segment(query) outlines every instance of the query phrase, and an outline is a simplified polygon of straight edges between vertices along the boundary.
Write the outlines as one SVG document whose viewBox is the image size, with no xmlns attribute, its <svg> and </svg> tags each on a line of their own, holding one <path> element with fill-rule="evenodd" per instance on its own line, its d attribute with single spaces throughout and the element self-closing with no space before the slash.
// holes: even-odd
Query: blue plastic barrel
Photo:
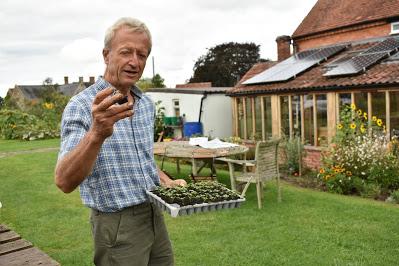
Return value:
<svg viewBox="0 0 399 266">
<path fill-rule="evenodd" d="M 183 124 L 183 131 L 184 137 L 190 137 L 195 134 L 203 134 L 202 123 L 200 122 L 187 122 Z"/>
</svg>

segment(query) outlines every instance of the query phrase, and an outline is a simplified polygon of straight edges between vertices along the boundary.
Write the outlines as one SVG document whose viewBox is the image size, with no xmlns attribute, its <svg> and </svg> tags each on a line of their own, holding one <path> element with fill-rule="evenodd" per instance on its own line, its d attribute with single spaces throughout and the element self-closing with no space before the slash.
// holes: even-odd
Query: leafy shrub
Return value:
<svg viewBox="0 0 399 266">
<path fill-rule="evenodd" d="M 381 194 L 381 188 L 378 184 L 374 183 L 365 183 L 362 188 L 360 192 L 360 195 L 363 197 L 367 198 L 378 199 Z"/>
<path fill-rule="evenodd" d="M 0 111 L 0 137 L 6 139 L 18 139 L 29 140 L 49 138 L 59 137 L 59 129 L 49 129 L 47 123 L 40 119 L 36 116 L 22 112 L 18 110 L 10 110 L 4 109 Z"/>
<path fill-rule="evenodd" d="M 289 138 L 283 143 L 283 147 L 285 151 L 286 163 L 287 170 L 289 174 L 294 174 L 299 172 L 300 165 L 300 161 L 302 161 L 302 157 L 304 156 L 304 146 L 301 141 L 302 140 L 298 137 L 293 137 L 295 138 Z"/>
<path fill-rule="evenodd" d="M 399 203 L 399 190 L 394 190 L 396 191 L 393 191 L 388 199 L 388 201 L 394 202 L 395 203 Z"/>
</svg>

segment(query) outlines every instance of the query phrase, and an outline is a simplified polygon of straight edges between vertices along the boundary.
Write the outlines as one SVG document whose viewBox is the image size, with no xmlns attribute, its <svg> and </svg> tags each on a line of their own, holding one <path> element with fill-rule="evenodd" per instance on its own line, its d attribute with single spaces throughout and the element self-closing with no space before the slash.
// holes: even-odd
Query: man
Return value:
<svg viewBox="0 0 399 266">
<path fill-rule="evenodd" d="M 150 32 L 142 21 L 131 18 L 122 18 L 107 30 L 104 43 L 103 56 L 106 67 L 104 77 L 98 79 L 96 83 L 71 99 L 63 113 L 61 136 L 61 147 L 55 173 L 55 183 L 65 193 L 72 192 L 78 185 L 83 203 L 92 209 L 91 218 L 95 252 L 93 261 L 97 265 L 173 265 L 173 253 L 162 215 L 155 205 L 149 203 L 145 191 L 161 183 L 166 186 L 185 185 L 185 180 L 172 180 L 156 168 L 153 153 L 153 133 L 155 110 L 153 102 L 134 85 L 142 75 L 152 45 Z"/>
</svg>

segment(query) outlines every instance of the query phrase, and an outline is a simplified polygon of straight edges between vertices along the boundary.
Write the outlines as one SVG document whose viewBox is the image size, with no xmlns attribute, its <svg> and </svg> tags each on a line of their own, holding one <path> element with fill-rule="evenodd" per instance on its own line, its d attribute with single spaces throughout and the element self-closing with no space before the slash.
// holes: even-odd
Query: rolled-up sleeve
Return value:
<svg viewBox="0 0 399 266">
<path fill-rule="evenodd" d="M 61 144 L 58 159 L 59 160 L 65 156 L 69 152 L 74 149 L 81 140 L 85 135 L 89 129 L 90 118 L 90 114 L 86 108 L 77 102 L 70 101 L 64 110 L 61 123 Z"/>
</svg>

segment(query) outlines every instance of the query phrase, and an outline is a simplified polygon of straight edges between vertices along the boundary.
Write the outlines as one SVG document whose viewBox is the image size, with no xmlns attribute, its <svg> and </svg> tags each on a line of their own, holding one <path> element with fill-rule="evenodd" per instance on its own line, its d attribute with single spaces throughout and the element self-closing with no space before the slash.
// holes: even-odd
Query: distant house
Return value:
<svg viewBox="0 0 399 266">
<path fill-rule="evenodd" d="M 152 98 L 154 102 L 161 101 L 161 106 L 165 108 L 165 116 L 170 117 L 181 117 L 184 122 L 201 122 L 203 127 L 203 134 L 207 136 L 218 137 L 225 137 L 232 136 L 232 120 L 231 99 L 224 94 L 232 87 L 209 87 L 212 83 L 198 84 L 177 85 L 176 88 L 161 88 L 149 89 L 145 92 Z M 175 127 L 175 136 L 183 136 L 183 126 Z"/>
<path fill-rule="evenodd" d="M 320 147 L 328 144 L 334 135 L 339 118 L 339 112 L 344 104 L 353 103 L 363 110 L 367 111 L 369 121 L 375 115 L 385 120 L 388 136 L 399 129 L 399 52 L 399 0 L 319 0 L 295 31 L 292 36 L 281 36 L 277 38 L 278 62 L 274 64 L 268 62 L 254 65 L 228 94 L 233 100 L 234 134 L 246 139 L 256 137 L 263 138 L 299 135 L 307 146 L 308 152 L 307 164 L 311 167 L 318 167 L 320 154 Z M 293 49 L 293 55 L 289 52 Z"/>
<path fill-rule="evenodd" d="M 14 99 L 16 103 L 20 108 L 24 108 L 26 102 L 34 102 L 39 100 L 43 91 L 45 87 L 42 85 L 15 85 L 15 87 L 8 90 L 7 95 L 10 99 Z M 63 94 L 67 96 L 71 96 L 75 95 L 94 83 L 96 78 L 90 76 L 89 82 L 84 82 L 83 77 L 79 77 L 79 81 L 77 82 L 69 83 L 69 79 L 66 75 L 64 78 L 64 84 L 60 85 L 56 85 L 58 91 Z"/>
</svg>

